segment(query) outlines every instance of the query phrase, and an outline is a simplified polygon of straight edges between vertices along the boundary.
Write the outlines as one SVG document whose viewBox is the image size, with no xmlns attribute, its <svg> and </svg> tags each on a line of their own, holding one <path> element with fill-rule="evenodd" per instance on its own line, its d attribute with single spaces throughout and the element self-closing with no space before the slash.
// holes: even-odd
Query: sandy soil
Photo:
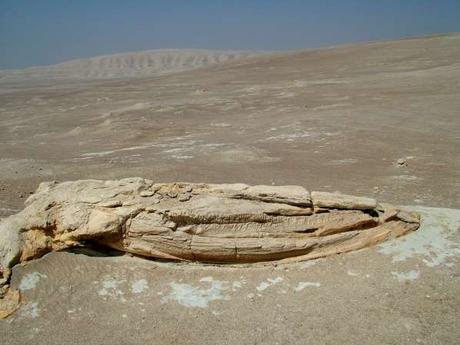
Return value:
<svg viewBox="0 0 460 345">
<path fill-rule="evenodd" d="M 23 198 L 41 181 L 92 178 L 108 179 L 130 176 L 140 176 L 159 181 L 246 182 L 252 184 L 298 184 L 310 188 L 373 196 L 397 204 L 420 204 L 429 206 L 460 207 L 460 136 L 459 110 L 460 106 L 460 35 L 349 46 L 248 59 L 166 76 L 112 81 L 0 83 L 0 215 L 11 214 L 22 207 Z M 398 158 L 406 158 L 407 166 L 397 166 Z"/>
</svg>

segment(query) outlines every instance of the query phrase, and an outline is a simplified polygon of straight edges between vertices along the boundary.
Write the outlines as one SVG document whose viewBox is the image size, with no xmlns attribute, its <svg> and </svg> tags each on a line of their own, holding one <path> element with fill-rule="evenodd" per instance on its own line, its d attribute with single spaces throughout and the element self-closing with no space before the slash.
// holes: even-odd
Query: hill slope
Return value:
<svg viewBox="0 0 460 345">
<path fill-rule="evenodd" d="M 242 51 L 222 51 L 191 49 L 175 49 L 165 50 L 162 49 L 158 50 L 151 50 L 136 52 L 122 53 L 68 61 L 54 65 L 44 66 L 36 66 L 19 70 L 0 70 L 0 78 L 5 81 L 35 78 L 42 79 L 104 79 L 145 76 L 152 76 L 188 70 L 233 60 L 255 56 L 258 52 Z"/>
<path fill-rule="evenodd" d="M 264 55 L 157 77 L 116 80 L 62 80 L 39 84 L 26 79 L 17 83 L 0 83 L 0 214 L 9 214 L 23 207 L 23 198 L 43 180 L 106 179 L 139 176 L 158 181 L 242 182 L 252 184 L 299 185 L 357 195 L 374 195 L 385 202 L 396 204 L 420 204 L 459 208 L 460 181 L 459 120 L 460 98 L 460 35 L 444 36 L 343 46 L 327 49 Z"/>
</svg>

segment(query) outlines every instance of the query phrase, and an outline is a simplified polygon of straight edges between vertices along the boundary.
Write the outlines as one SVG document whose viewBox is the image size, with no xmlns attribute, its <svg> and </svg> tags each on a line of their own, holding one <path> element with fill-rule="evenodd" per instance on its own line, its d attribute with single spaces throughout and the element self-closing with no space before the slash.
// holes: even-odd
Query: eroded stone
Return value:
<svg viewBox="0 0 460 345">
<path fill-rule="evenodd" d="M 164 259 L 212 262 L 255 262 L 275 260 L 306 260 L 363 248 L 417 229 L 419 225 L 419 219 L 417 215 L 387 204 L 378 205 L 375 199 L 321 192 L 310 192 L 299 186 L 250 186 L 243 184 L 220 185 L 212 184 L 172 183 L 162 184 L 140 178 L 131 178 L 115 181 L 82 180 L 71 182 L 41 184 L 34 195 L 30 196 L 23 211 L 0 222 L 0 261 L 3 285 L 7 282 L 13 265 L 39 257 L 47 252 L 93 243 L 144 256 Z"/>
<path fill-rule="evenodd" d="M 317 191 L 311 193 L 312 199 L 315 207 L 325 208 L 348 209 L 357 209 L 359 210 L 374 209 L 377 207 L 377 203 L 375 199 L 366 197 L 360 197 L 342 194 L 337 193 L 321 192 L 315 192 Z"/>
</svg>

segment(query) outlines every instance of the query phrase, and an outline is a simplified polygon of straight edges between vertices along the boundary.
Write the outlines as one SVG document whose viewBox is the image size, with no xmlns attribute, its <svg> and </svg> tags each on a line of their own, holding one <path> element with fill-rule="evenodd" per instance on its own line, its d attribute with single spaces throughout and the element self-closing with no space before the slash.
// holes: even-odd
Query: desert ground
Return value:
<svg viewBox="0 0 460 345">
<path fill-rule="evenodd" d="M 36 261 L 15 267 L 11 284 L 23 292 L 23 305 L 16 314 L 0 322 L 0 329 L 6 344 L 125 343 L 192 344 L 457 344 L 460 333 L 457 326 L 460 307 L 460 232 L 460 34 L 341 46 L 324 49 L 271 53 L 249 52 L 169 51 L 164 59 L 155 52 L 91 59 L 52 66 L 0 73 L 0 218 L 22 210 L 24 201 L 43 180 L 116 179 L 135 175 L 160 182 L 177 181 L 279 185 L 301 185 L 310 189 L 369 196 L 398 205 L 408 205 L 422 213 L 422 228 L 413 234 L 370 249 L 309 262 L 288 265 L 230 266 L 166 263 L 146 260 L 114 252 L 82 251 L 52 253 Z"/>
</svg>

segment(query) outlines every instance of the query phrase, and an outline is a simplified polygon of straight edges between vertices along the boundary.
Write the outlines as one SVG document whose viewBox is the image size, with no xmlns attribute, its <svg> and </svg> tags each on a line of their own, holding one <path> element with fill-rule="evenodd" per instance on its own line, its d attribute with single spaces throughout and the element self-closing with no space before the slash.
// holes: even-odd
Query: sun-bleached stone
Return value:
<svg viewBox="0 0 460 345">
<path fill-rule="evenodd" d="M 42 183 L 34 194 L 27 199 L 24 211 L 0 221 L 0 263 L 2 286 L 7 282 L 12 268 L 15 264 L 37 258 L 48 252 L 92 243 L 147 257 L 177 260 L 211 262 L 256 262 L 277 260 L 290 261 L 307 260 L 359 249 L 402 235 L 419 227 L 419 215 L 385 204 L 378 205 L 375 199 L 320 192 L 310 192 L 299 186 L 250 186 L 243 184 L 222 185 L 191 183 L 157 183 L 143 178 L 128 178 L 114 181 L 86 180 L 58 183 Z"/>
<path fill-rule="evenodd" d="M 336 193 L 322 192 L 312 192 L 312 198 L 314 206 L 319 207 L 325 208 L 348 209 L 356 209 L 360 210 L 373 209 L 377 207 L 377 203 L 375 199 L 371 198 L 354 196 Z"/>
</svg>

